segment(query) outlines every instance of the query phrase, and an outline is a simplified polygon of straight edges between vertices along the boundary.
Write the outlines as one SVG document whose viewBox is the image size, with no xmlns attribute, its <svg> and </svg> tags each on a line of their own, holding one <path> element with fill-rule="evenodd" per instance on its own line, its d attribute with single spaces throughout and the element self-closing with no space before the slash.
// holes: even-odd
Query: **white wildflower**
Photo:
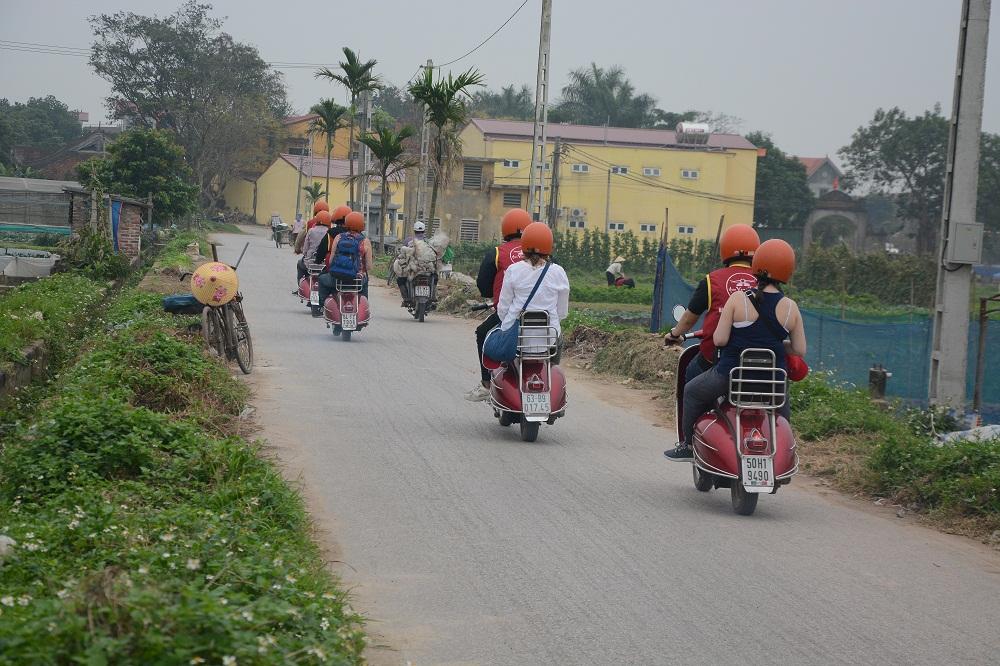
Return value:
<svg viewBox="0 0 1000 666">
<path fill-rule="evenodd" d="M 192 666 L 196 666 L 200 664 L 204 664 L 206 661 L 202 658 L 197 656 L 192 658 L 188 663 Z"/>
<path fill-rule="evenodd" d="M 243 610 L 241 614 L 244 619 L 249 622 L 253 622 L 253 616 L 251 612 L 247 610 Z"/>
<path fill-rule="evenodd" d="M 279 567 L 283 565 L 283 559 L 280 557 L 278 557 L 273 560 L 273 564 L 275 567 Z"/>
<path fill-rule="evenodd" d="M 330 628 L 329 627 L 330 625 L 328 619 L 325 617 L 323 617 L 320 623 L 320 628 L 325 631 Z"/>
<path fill-rule="evenodd" d="M 10 607 L 13 607 L 15 604 L 14 598 L 11 596 L 0 597 L 0 604 Z"/>
<path fill-rule="evenodd" d="M 298 580 L 290 575 L 286 575 L 285 578 L 288 583 L 293 584 Z"/>
<path fill-rule="evenodd" d="M 237 661 L 235 656 L 224 656 L 222 662 L 224 666 L 237 666 Z"/>
<path fill-rule="evenodd" d="M 31 596 L 25 595 L 18 598 L 18 604 L 22 606 L 28 606 L 31 600 Z"/>
<path fill-rule="evenodd" d="M 145 575 L 149 573 L 149 570 L 147 566 L 143 565 L 138 568 L 138 573 L 142 575 Z"/>
<path fill-rule="evenodd" d="M 308 650 L 307 653 L 314 656 L 321 661 L 325 661 L 327 657 L 326 658 L 325 652 L 320 648 L 316 647 Z"/>
<path fill-rule="evenodd" d="M 174 533 L 169 532 L 163 534 L 159 537 L 162 541 L 167 542 L 173 541 L 175 537 Z"/>
<path fill-rule="evenodd" d="M 73 519 L 68 525 L 68 529 L 72 530 L 76 529 L 79 525 L 79 520 L 75 519 Z"/>
<path fill-rule="evenodd" d="M 186 569 L 194 571 L 200 569 L 201 565 L 200 560 L 191 558 L 193 559 L 188 559 L 186 565 Z"/>
</svg>

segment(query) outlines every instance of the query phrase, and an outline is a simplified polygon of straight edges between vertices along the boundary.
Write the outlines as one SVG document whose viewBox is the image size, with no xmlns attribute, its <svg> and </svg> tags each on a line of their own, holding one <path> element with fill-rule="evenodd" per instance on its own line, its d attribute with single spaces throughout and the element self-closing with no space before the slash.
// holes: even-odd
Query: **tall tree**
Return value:
<svg viewBox="0 0 1000 666">
<path fill-rule="evenodd" d="M 241 169 L 257 169 L 275 154 L 275 143 L 260 139 L 281 133 L 280 119 L 289 112 L 282 77 L 263 61 L 254 47 L 234 41 L 231 36 L 221 31 L 222 22 L 209 14 L 211 6 L 188 0 L 174 14 L 162 17 L 123 12 L 89 17 L 95 37 L 89 60 L 96 73 L 111 84 L 112 93 L 106 101 L 112 115 L 146 127 L 166 129 L 174 133 L 201 188 L 203 204 L 213 205 L 229 177 Z"/>
<path fill-rule="evenodd" d="M 401 128 L 398 132 L 385 125 L 376 124 L 373 132 L 366 133 L 359 137 L 359 141 L 371 150 L 376 162 L 370 172 L 359 176 L 365 178 L 375 176 L 379 177 L 381 185 L 381 216 L 379 228 L 379 245 L 384 248 L 385 225 L 391 200 L 389 182 L 399 182 L 407 170 L 419 164 L 418 160 L 406 154 L 405 141 L 416 133 L 410 125 Z"/>
<path fill-rule="evenodd" d="M 523 85 L 519 88 L 513 84 L 502 87 L 499 92 L 490 90 L 473 93 L 470 109 L 473 114 L 494 118 L 521 120 L 532 120 L 534 116 L 534 105 L 533 92 L 527 85 Z"/>
<path fill-rule="evenodd" d="M 604 69 L 591 62 L 590 66 L 569 72 L 569 82 L 562 90 L 562 96 L 552 113 L 557 120 L 582 124 L 624 127 L 654 127 L 657 123 L 656 99 L 648 94 L 638 94 L 620 66 L 614 66 Z"/>
<path fill-rule="evenodd" d="M 787 155 L 776 146 L 770 136 L 761 132 L 754 132 L 746 135 L 746 139 L 759 148 L 766 148 L 766 156 L 758 159 L 755 185 L 754 222 L 764 227 L 775 228 L 802 228 L 814 205 L 814 198 L 808 186 L 804 165 L 795 158 Z"/>
<path fill-rule="evenodd" d="M 354 162 L 355 120 L 358 112 L 357 101 L 360 95 L 367 92 L 373 92 L 379 88 L 380 84 L 378 77 L 374 75 L 373 69 L 377 62 L 373 59 L 362 63 L 357 53 L 347 47 L 342 48 L 346 60 L 337 63 L 341 73 L 336 73 L 328 68 L 324 68 L 316 72 L 315 76 L 339 83 L 347 89 L 350 95 L 350 127 L 348 155 L 351 182 L 354 183 Z M 351 194 L 352 202 L 357 202 L 359 197 L 354 188 Z"/>
<path fill-rule="evenodd" d="M 344 116 L 350 112 L 347 108 L 337 104 L 332 99 L 322 100 L 311 108 L 311 113 L 316 114 L 316 118 L 311 121 L 309 132 L 324 136 L 326 148 L 326 194 L 328 199 L 330 188 L 330 178 L 331 156 L 337 131 L 345 127 Z"/>
<path fill-rule="evenodd" d="M 450 159 L 460 154 L 461 147 L 457 137 L 457 128 L 465 124 L 468 118 L 467 102 L 471 99 L 470 88 L 483 85 L 484 76 L 473 67 L 454 78 L 450 71 L 447 77 L 434 80 L 433 69 L 427 67 L 419 78 L 410 85 L 408 90 L 415 100 L 425 105 L 426 120 L 434 127 L 432 154 L 434 165 L 434 176 L 428 221 L 433 221 L 436 210 L 437 198 L 442 177 L 446 175 L 445 166 Z"/>
<path fill-rule="evenodd" d="M 406 89 L 387 83 L 382 83 L 379 89 L 373 92 L 373 105 L 374 109 L 373 116 L 380 111 L 390 117 L 397 123 L 408 124 L 416 126 L 421 122 L 421 110 Z M 394 123 L 382 123 L 386 124 L 396 124 Z"/>
<path fill-rule="evenodd" d="M 67 105 L 51 95 L 43 98 L 29 98 L 26 103 L 16 102 L 12 103 L 5 99 L 0 99 L 0 163 L 11 163 L 11 151 L 14 145 L 26 145 L 44 148 L 59 148 L 81 135 L 81 127 L 76 115 L 70 112 Z"/>
<path fill-rule="evenodd" d="M 873 192 L 895 194 L 899 213 L 902 218 L 917 221 L 917 250 L 921 253 L 930 253 L 936 247 L 943 195 L 944 171 L 948 138 L 948 121 L 941 115 L 939 105 L 932 110 L 911 118 L 897 107 L 888 110 L 878 109 L 869 124 L 856 130 L 850 143 L 838 152 L 846 164 L 845 185 L 850 189 L 863 194 Z"/>
<path fill-rule="evenodd" d="M 185 162 L 183 149 L 175 143 L 170 133 L 160 130 L 133 129 L 125 133 L 115 142 L 108 147 L 106 157 L 93 158 L 76 166 L 80 182 L 85 186 L 103 191 L 143 198 L 152 195 L 154 210 L 159 218 L 172 222 L 197 208 L 198 187 L 193 183 L 193 174 Z"/>
</svg>

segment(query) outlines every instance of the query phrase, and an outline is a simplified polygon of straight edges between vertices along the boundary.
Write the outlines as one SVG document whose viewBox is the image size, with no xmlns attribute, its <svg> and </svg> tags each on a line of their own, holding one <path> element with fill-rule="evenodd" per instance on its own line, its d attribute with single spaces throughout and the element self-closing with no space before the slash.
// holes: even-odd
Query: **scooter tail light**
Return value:
<svg viewBox="0 0 1000 666">
<path fill-rule="evenodd" d="M 757 428 L 753 428 L 743 442 L 745 450 L 754 454 L 761 454 L 766 453 L 769 447 L 769 442 L 765 436 Z"/>
</svg>

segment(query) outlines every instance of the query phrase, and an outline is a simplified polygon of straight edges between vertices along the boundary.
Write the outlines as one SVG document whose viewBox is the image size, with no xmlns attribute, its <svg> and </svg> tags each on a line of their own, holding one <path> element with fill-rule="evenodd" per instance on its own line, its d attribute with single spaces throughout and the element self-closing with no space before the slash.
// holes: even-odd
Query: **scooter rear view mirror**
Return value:
<svg viewBox="0 0 1000 666">
<path fill-rule="evenodd" d="M 673 307 L 672 311 L 672 315 L 675 322 L 680 322 L 680 321 L 686 310 L 686 308 L 682 305 L 678 304 Z"/>
</svg>

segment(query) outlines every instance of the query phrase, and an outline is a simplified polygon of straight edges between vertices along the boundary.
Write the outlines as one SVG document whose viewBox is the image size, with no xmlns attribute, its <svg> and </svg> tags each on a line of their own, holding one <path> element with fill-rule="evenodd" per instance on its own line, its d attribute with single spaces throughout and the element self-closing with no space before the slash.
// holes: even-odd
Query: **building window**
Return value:
<svg viewBox="0 0 1000 666">
<path fill-rule="evenodd" d="M 545 162 L 544 165 L 544 170 L 546 171 L 550 171 L 552 167 L 552 166 L 551 162 Z"/>
<path fill-rule="evenodd" d="M 353 151 L 352 152 L 352 159 L 356 161 L 357 160 L 358 160 L 360 156 L 359 151 L 355 150 Z"/>
<path fill-rule="evenodd" d="M 572 173 L 589 173 L 589 164 L 577 163 L 572 165 Z"/>
<path fill-rule="evenodd" d="M 616 165 L 611 167 L 611 174 L 628 174 L 629 170 L 627 166 Z"/>
<path fill-rule="evenodd" d="M 640 223 L 640 231 L 643 232 L 652 233 L 656 232 L 657 225 L 652 223 Z"/>
<path fill-rule="evenodd" d="M 586 223 L 585 219 L 581 218 L 572 218 L 569 220 L 568 227 L 576 229 L 581 229 L 585 228 Z"/>
<path fill-rule="evenodd" d="M 288 154 L 299 156 L 309 156 L 309 150 L 307 146 L 288 146 Z"/>
<path fill-rule="evenodd" d="M 684 235 L 689 235 L 694 234 L 695 230 L 694 226 L 685 226 L 683 225 L 678 227 L 678 233 Z"/>
<path fill-rule="evenodd" d="M 399 221 L 405 221 L 405 214 L 402 212 L 397 212 L 396 216 L 396 220 Z"/>
<path fill-rule="evenodd" d="M 460 227 L 459 240 L 462 242 L 478 242 L 479 238 L 479 221 L 477 220 L 462 219 L 460 222 Z"/>
<path fill-rule="evenodd" d="M 504 207 L 514 208 L 518 208 L 522 207 L 522 194 L 519 192 L 504 192 L 502 196 L 502 203 Z"/>
<path fill-rule="evenodd" d="M 438 232 L 440 228 L 441 224 L 441 218 L 435 216 L 431 223 L 431 233 L 432 235 Z"/>
<path fill-rule="evenodd" d="M 608 222 L 608 231 L 625 231 L 625 222 Z"/>
<path fill-rule="evenodd" d="M 520 161 L 518 160 L 504 159 L 502 163 L 504 167 L 513 168 L 520 168 Z"/>
<path fill-rule="evenodd" d="M 652 177 L 658 177 L 661 175 L 661 171 L 659 167 L 643 167 L 643 176 Z"/>
<path fill-rule="evenodd" d="M 481 189 L 482 185 L 482 178 L 483 168 L 481 164 L 465 164 L 463 168 L 463 188 L 472 189 Z"/>
<path fill-rule="evenodd" d="M 694 180 L 698 179 L 700 175 L 700 171 L 695 169 L 681 169 L 681 178 Z"/>
</svg>

